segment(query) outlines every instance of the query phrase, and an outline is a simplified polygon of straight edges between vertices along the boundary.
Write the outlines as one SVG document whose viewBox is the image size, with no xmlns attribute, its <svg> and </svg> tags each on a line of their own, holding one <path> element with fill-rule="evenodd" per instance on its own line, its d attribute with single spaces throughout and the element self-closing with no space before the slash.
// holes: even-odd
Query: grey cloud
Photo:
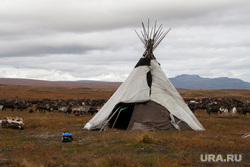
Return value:
<svg viewBox="0 0 250 167">
<path fill-rule="evenodd" d="M 21 57 L 40 56 L 44 56 L 50 54 L 77 54 L 86 52 L 92 49 L 93 48 L 88 47 L 72 45 L 73 46 L 52 47 L 54 46 L 43 46 L 39 45 L 41 46 L 34 46 L 25 48 L 25 50 L 23 49 L 18 50 L 14 50 L 4 53 L 3 51 L 0 56 L 1 57 Z"/>
<path fill-rule="evenodd" d="M 65 1 L 43 1 L 44 2 L 34 0 L 30 1 L 25 0 L 19 3 L 5 2 L 8 5 L 3 5 L 1 12 L 2 19 L 6 19 L 15 23 L 13 24 L 18 24 L 22 31 L 36 31 L 42 29 L 49 29 L 59 31 L 85 31 L 108 30 L 121 27 L 136 26 L 138 21 L 151 17 L 154 19 L 161 21 L 170 20 L 170 22 L 176 20 L 180 20 L 182 21 L 188 19 L 206 15 L 212 11 L 228 9 L 242 3 L 241 1 L 233 2 L 229 2 L 225 0 L 217 1 L 189 1 L 187 4 L 186 1 L 175 1 L 169 2 L 160 0 L 156 1 L 88 1 L 81 1 L 77 3 Z M 16 30 L 16 26 L 12 26 Z M 206 21 L 207 18 L 203 20 Z"/>
<path fill-rule="evenodd" d="M 23 0 L 14 0 L 12 1 L 0 1 L 0 77 L 11 77 L 15 76 L 40 79 L 57 80 L 100 79 L 117 80 L 121 81 L 125 79 L 143 53 L 144 49 L 140 41 L 133 30 L 141 30 L 141 21 L 147 22 L 147 18 L 150 18 L 152 25 L 155 19 L 167 29 L 172 28 L 170 32 L 158 47 L 155 52 L 156 57 L 162 65 L 163 70 L 171 77 L 182 73 L 197 74 L 209 77 L 218 76 L 238 77 L 250 82 L 249 73 L 250 61 L 249 57 L 250 51 L 249 46 L 250 40 L 249 36 L 250 20 L 248 14 L 250 2 L 242 0 L 235 1 L 221 0 L 201 1 L 191 0 L 187 2 L 183 0 L 171 1 L 160 0 L 152 1 L 115 1 L 97 0 L 73 1 L 57 0 L 53 1 Z"/>
</svg>

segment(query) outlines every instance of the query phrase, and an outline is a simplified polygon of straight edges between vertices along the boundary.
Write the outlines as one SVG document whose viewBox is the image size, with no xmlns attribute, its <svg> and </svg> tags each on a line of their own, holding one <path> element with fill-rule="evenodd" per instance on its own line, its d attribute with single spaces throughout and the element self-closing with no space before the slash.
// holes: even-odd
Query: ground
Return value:
<svg viewBox="0 0 250 167">
<path fill-rule="evenodd" d="M 178 131 L 174 130 L 166 131 L 153 131 L 149 132 L 139 131 L 128 131 L 113 129 L 102 132 L 82 130 L 84 125 L 93 116 L 89 115 L 77 117 L 72 114 L 52 113 L 42 113 L 38 112 L 32 113 L 28 113 L 28 111 L 8 111 L 0 111 L 0 119 L 7 116 L 13 117 L 18 115 L 24 119 L 24 130 L 10 129 L 0 128 L 0 166 L 83 166 L 136 166 L 229 166 L 246 166 L 250 165 L 250 137 L 246 138 L 240 137 L 244 134 L 250 132 L 250 116 L 237 115 L 237 116 L 209 115 L 204 111 L 200 110 L 195 112 L 196 117 L 201 123 L 205 127 L 206 131 Z M 13 97 L 15 97 L 15 92 L 19 91 L 19 96 L 37 98 L 41 96 L 50 98 L 58 96 L 65 99 L 70 98 L 86 98 L 85 95 L 92 98 L 107 98 L 113 93 L 111 90 L 91 89 L 79 89 L 54 88 L 28 87 L 11 87 Z M 220 90 L 213 91 L 197 90 L 180 90 L 182 95 L 188 97 L 206 96 L 217 97 L 220 91 L 220 95 L 245 99 L 249 98 L 249 92 L 236 90 L 232 91 Z M 229 155 L 243 156 L 240 162 L 202 162 L 200 157 L 212 154 L 216 156 L 221 155 L 224 159 Z M 63 131 L 70 131 L 73 135 L 74 141 L 69 143 L 63 143 L 61 139 Z M 27 94 L 22 91 L 32 90 Z M 3 98 L 1 94 L 0 98 Z"/>
</svg>

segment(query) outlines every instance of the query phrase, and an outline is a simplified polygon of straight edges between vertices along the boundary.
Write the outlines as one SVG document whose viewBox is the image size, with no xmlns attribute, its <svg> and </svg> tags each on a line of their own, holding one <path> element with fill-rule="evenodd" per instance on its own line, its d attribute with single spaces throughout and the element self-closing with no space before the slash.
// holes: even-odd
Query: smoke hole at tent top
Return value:
<svg viewBox="0 0 250 167">
<path fill-rule="evenodd" d="M 130 121 L 134 108 L 134 105 L 129 105 L 125 106 L 123 105 L 119 107 L 119 109 L 115 114 L 110 121 L 110 128 L 114 127 L 113 128 L 126 130 Z"/>
</svg>

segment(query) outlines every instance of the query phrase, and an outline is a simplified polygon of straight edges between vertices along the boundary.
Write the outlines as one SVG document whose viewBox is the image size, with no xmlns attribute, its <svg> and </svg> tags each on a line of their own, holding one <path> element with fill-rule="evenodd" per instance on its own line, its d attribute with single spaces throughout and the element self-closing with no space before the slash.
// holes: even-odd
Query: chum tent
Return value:
<svg viewBox="0 0 250 167">
<path fill-rule="evenodd" d="M 145 51 L 143 55 L 127 78 L 100 110 L 84 127 L 84 129 L 93 130 L 100 130 L 100 131 L 112 128 L 131 130 L 137 129 L 148 130 L 166 130 L 173 129 L 184 130 L 188 129 L 199 130 L 205 130 L 193 113 L 186 104 L 183 99 L 169 80 L 161 68 L 154 55 L 153 52 L 170 30 L 164 31 L 161 24 L 157 29 L 156 26 L 156 21 L 154 27 L 150 29 L 149 24 L 146 28 L 142 22 L 143 29 L 141 32 L 141 36 L 136 32 L 138 36 L 144 45 Z"/>
</svg>

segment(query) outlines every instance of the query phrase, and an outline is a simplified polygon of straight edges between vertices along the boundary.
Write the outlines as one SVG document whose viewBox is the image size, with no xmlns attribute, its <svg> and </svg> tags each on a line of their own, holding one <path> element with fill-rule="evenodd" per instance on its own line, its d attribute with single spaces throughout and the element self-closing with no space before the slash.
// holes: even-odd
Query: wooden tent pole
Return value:
<svg viewBox="0 0 250 167">
<path fill-rule="evenodd" d="M 120 110 L 116 118 L 114 124 L 113 122 L 112 129 L 113 129 L 119 116 L 121 112 L 121 110 Z"/>
<path fill-rule="evenodd" d="M 119 106 L 117 109 L 111 116 L 108 120 L 102 127 L 99 132 L 101 132 L 106 125 L 112 118 L 115 114 L 120 108 Z"/>
</svg>

